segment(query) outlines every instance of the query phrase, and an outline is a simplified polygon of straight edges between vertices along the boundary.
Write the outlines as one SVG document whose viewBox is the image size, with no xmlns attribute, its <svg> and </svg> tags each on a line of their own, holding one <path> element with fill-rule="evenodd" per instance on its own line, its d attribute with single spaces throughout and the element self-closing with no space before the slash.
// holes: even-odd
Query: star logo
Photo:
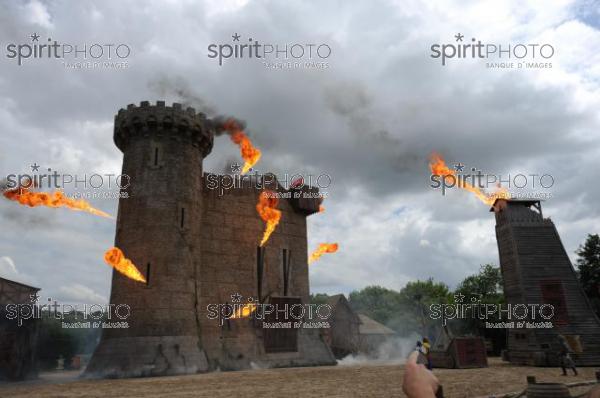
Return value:
<svg viewBox="0 0 600 398">
<path fill-rule="evenodd" d="M 454 36 L 457 42 L 460 41 L 462 42 L 464 37 L 465 36 L 459 33 L 458 34 Z"/>
<path fill-rule="evenodd" d="M 32 172 L 37 172 L 40 166 L 41 165 L 38 165 L 35 161 L 34 164 L 30 166 L 32 170 Z"/>
<path fill-rule="evenodd" d="M 233 41 L 239 41 L 239 40 L 241 36 L 236 33 L 233 36 L 232 34 Z"/>
<path fill-rule="evenodd" d="M 38 33 L 33 33 L 35 34 L 30 35 L 31 39 L 32 42 L 37 41 L 39 41 L 40 35 L 36 34 Z"/>
<path fill-rule="evenodd" d="M 241 165 L 236 162 L 236 163 L 231 164 L 231 168 L 232 172 L 239 172 L 241 169 Z"/>
<path fill-rule="evenodd" d="M 36 293 L 30 295 L 30 299 L 32 303 L 36 303 L 38 301 L 39 297 L 39 296 L 36 291 Z"/>
<path fill-rule="evenodd" d="M 455 302 L 460 303 L 462 303 L 465 297 L 463 294 L 459 293 L 458 293 L 454 295 L 454 298 Z"/>
<path fill-rule="evenodd" d="M 237 303 L 241 302 L 242 297 L 239 293 L 235 293 L 231 295 L 231 299 L 233 303 Z"/>
<path fill-rule="evenodd" d="M 459 162 L 460 163 L 455 164 L 454 167 L 457 172 L 462 172 L 464 169 L 465 165 Z"/>
</svg>

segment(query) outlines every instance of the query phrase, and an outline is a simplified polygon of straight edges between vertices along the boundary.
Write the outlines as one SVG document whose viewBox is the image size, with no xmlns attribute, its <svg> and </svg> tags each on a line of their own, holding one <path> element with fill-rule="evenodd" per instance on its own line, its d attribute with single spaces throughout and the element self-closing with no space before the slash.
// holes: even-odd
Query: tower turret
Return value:
<svg viewBox="0 0 600 398">
<path fill-rule="evenodd" d="M 199 284 L 197 274 L 201 259 L 199 244 L 202 225 L 202 161 L 212 150 L 214 134 L 211 121 L 203 114 L 175 103 L 170 107 L 160 100 L 154 106 L 145 100 L 140 106 L 130 105 L 115 116 L 114 142 L 123 153 L 123 174 L 131 178 L 119 202 L 115 243 L 137 266 L 147 280 L 146 284 L 133 281 L 113 271 L 110 303 L 114 306 L 126 303 L 130 309 L 127 328 L 106 329 L 86 372 L 92 375 L 122 377 L 193 373 L 208 369 L 199 334 L 198 305 Z"/>
<path fill-rule="evenodd" d="M 600 364 L 600 320 L 596 317 L 580 284 L 554 224 L 550 219 L 543 217 L 540 200 L 497 199 L 490 211 L 495 212 L 496 224 L 496 234 L 506 302 L 514 308 L 515 317 L 526 315 L 523 319 L 516 319 L 529 322 L 530 326 L 519 328 L 509 328 L 507 338 L 507 357 L 511 363 L 544 366 L 558 366 L 560 359 L 557 354 L 561 348 L 558 338 L 559 334 L 566 338 L 574 352 L 573 357 L 578 365 L 591 366 Z M 552 306 L 553 311 L 550 321 L 553 327 L 545 327 L 541 321 L 545 321 L 530 305 Z M 527 312 L 522 310 L 527 307 Z"/>
</svg>

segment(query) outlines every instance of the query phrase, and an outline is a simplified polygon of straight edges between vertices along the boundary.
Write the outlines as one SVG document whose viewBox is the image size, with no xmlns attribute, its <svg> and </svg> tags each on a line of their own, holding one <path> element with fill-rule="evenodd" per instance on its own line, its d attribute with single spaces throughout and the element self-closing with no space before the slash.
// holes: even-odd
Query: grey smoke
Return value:
<svg viewBox="0 0 600 398">
<path fill-rule="evenodd" d="M 386 126 L 390 118 L 386 115 L 378 115 L 377 107 L 366 87 L 354 82 L 331 84 L 324 89 L 324 100 L 329 109 L 335 114 L 346 120 L 349 130 L 360 144 L 369 145 L 370 150 L 374 149 L 383 155 L 396 170 L 401 172 L 409 170 L 418 163 L 419 167 L 424 154 L 419 154 L 407 151 L 401 139 L 397 138 Z"/>
<path fill-rule="evenodd" d="M 174 77 L 162 76 L 149 82 L 149 88 L 161 97 L 172 96 L 179 99 L 184 107 L 192 107 L 208 116 L 213 116 L 217 113 L 214 106 L 202 98 L 195 94 L 190 89 L 190 85 L 186 80 L 181 77 Z"/>
<path fill-rule="evenodd" d="M 179 76 L 173 77 L 162 76 L 154 80 L 149 83 L 150 90 L 154 91 L 161 97 L 171 96 L 177 99 L 184 107 L 192 107 L 198 111 L 203 113 L 211 119 L 217 136 L 232 133 L 224 127 L 226 121 L 232 120 L 243 130 L 249 135 L 246 131 L 246 122 L 234 116 L 218 114 L 215 106 L 214 106 L 198 95 L 189 87 L 193 86 L 185 79 Z"/>
<path fill-rule="evenodd" d="M 388 338 L 381 343 L 373 352 L 367 355 L 362 353 L 348 355 L 338 361 L 338 365 L 351 366 L 378 365 L 383 364 L 404 364 L 409 354 L 415 349 L 416 343 L 421 338 L 416 334 L 412 334 L 407 337 L 401 337 L 397 336 Z"/>
<path fill-rule="evenodd" d="M 218 115 L 214 117 L 213 116 L 212 120 L 217 136 L 224 134 L 231 134 L 231 131 L 227 130 L 225 127 L 226 122 L 233 121 L 237 127 L 246 132 L 246 122 L 233 116 Z"/>
</svg>

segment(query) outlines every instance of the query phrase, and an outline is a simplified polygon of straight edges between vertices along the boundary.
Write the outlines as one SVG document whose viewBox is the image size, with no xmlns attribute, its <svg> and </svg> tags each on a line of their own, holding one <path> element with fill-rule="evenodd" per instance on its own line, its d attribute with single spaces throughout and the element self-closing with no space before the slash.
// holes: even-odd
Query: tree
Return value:
<svg viewBox="0 0 600 398">
<path fill-rule="evenodd" d="M 481 265 L 479 273 L 467 277 L 457 286 L 454 297 L 459 300 L 462 299 L 464 303 L 470 304 L 474 300 L 484 304 L 499 304 L 504 303 L 503 288 L 503 281 L 500 268 L 492 264 Z M 461 334 L 465 334 L 470 333 L 480 335 L 491 341 L 494 353 L 499 354 L 506 344 L 506 329 L 500 328 L 496 329 L 492 328 L 486 328 L 485 322 L 497 322 L 502 321 L 497 313 L 490 318 L 480 319 L 471 317 L 464 319 L 460 322 L 454 322 L 453 324 Z"/>
<path fill-rule="evenodd" d="M 447 285 L 441 282 L 435 282 L 432 277 L 424 281 L 417 280 L 417 281 L 408 282 L 400 292 L 401 300 L 401 307 L 404 313 L 403 315 L 397 318 L 395 324 L 402 322 L 405 333 L 411 331 L 426 337 L 435 338 L 438 332 L 438 321 L 431 318 L 430 309 L 432 304 L 446 304 L 450 302 L 452 295 L 450 290 Z"/>
<path fill-rule="evenodd" d="M 410 282 L 402 289 L 398 291 L 378 286 L 369 286 L 359 291 L 353 291 L 349 296 L 350 305 L 356 311 L 364 314 L 404 335 L 412 333 L 430 335 L 434 323 L 429 314 L 429 308 L 432 303 L 448 303 L 451 297 L 449 289 L 445 284 L 435 281 L 431 278 L 425 281 L 416 281 Z"/>
<path fill-rule="evenodd" d="M 326 304 L 330 296 L 328 294 L 322 293 L 317 293 L 315 294 L 311 294 L 310 297 L 310 302 L 313 304 Z"/>
<path fill-rule="evenodd" d="M 582 286 L 596 313 L 600 316 L 600 236 L 597 234 L 588 234 L 587 238 L 584 244 L 580 245 L 576 253 L 578 256 L 576 263 L 579 281 Z"/>
<path fill-rule="evenodd" d="M 42 369 L 54 369 L 57 365 L 57 359 L 62 356 L 65 360 L 64 365 L 67 370 L 71 365 L 71 361 L 74 355 L 79 354 L 91 354 L 99 341 L 102 329 L 93 327 L 71 328 L 64 328 L 63 323 L 89 322 L 91 318 L 86 319 L 83 313 L 77 312 L 59 313 L 61 317 L 57 318 L 54 314 L 45 311 L 42 316 L 40 328 L 40 334 L 38 338 L 37 351 L 38 363 Z M 94 313 L 95 317 L 93 320 L 100 322 L 108 321 L 106 313 Z"/>
<path fill-rule="evenodd" d="M 69 366 L 71 358 L 76 352 L 77 343 L 73 337 L 68 331 L 68 329 L 63 329 L 61 325 L 61 321 L 51 316 L 42 317 L 40 335 L 38 339 L 37 350 L 37 355 L 40 367 L 43 369 L 54 369 L 57 365 L 57 360 L 61 355 L 65 360 L 65 367 Z"/>
<path fill-rule="evenodd" d="M 492 264 L 487 264 L 480 267 L 480 273 L 466 277 L 456 288 L 455 294 L 462 294 L 467 299 L 475 297 L 485 303 L 499 303 L 503 299 L 502 276 L 499 267 L 497 267 Z"/>
<path fill-rule="evenodd" d="M 355 311 L 363 313 L 368 316 L 381 323 L 386 324 L 393 316 L 398 309 L 400 301 L 399 292 L 379 286 L 367 286 L 361 290 L 351 292 L 349 296 L 349 301 L 351 306 Z"/>
</svg>

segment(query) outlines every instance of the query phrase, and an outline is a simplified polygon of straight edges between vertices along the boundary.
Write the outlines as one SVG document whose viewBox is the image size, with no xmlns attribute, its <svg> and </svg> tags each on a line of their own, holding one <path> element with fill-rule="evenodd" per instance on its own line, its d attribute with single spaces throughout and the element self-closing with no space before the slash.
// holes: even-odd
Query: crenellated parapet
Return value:
<svg viewBox="0 0 600 398">
<path fill-rule="evenodd" d="M 150 137 L 154 139 L 168 139 L 190 144 L 199 149 L 204 157 L 210 153 L 213 147 L 214 131 L 212 121 L 204 114 L 191 107 L 184 109 L 180 103 L 174 103 L 170 106 L 166 106 L 164 101 L 157 101 L 156 105 L 152 105 L 147 101 L 142 101 L 139 106 L 132 104 L 128 105 L 126 109 L 120 109 L 115 117 L 114 132 L 114 142 L 123 153 L 131 141 L 139 138 Z"/>
</svg>

